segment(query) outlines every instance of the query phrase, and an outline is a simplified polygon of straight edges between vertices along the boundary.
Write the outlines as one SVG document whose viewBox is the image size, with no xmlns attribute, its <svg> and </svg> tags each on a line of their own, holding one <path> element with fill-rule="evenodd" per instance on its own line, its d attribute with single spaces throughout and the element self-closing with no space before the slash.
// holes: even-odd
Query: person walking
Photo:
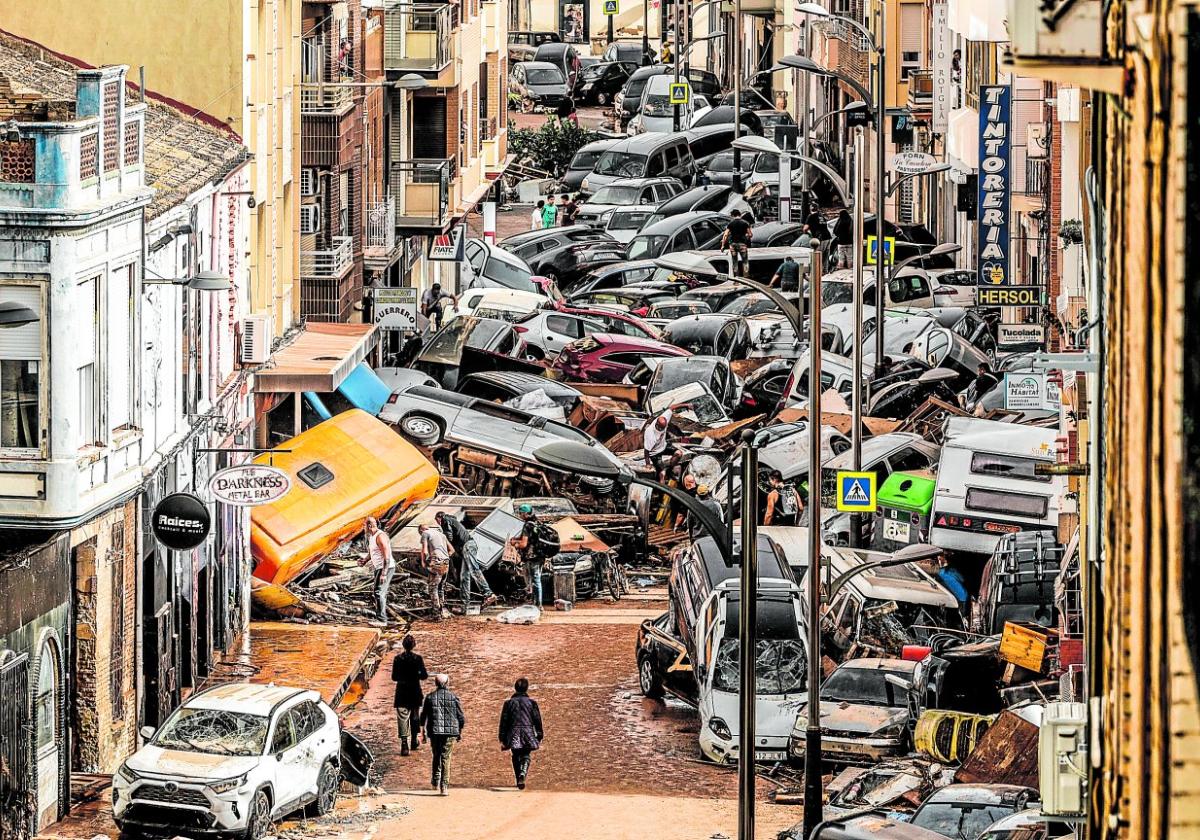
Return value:
<svg viewBox="0 0 1200 840">
<path fill-rule="evenodd" d="M 748 249 L 751 238 L 750 226 L 738 210 L 732 210 L 731 219 L 722 235 L 721 249 L 728 252 L 730 256 L 730 271 L 733 276 L 746 276 L 748 268 Z"/>
<path fill-rule="evenodd" d="M 762 524 L 766 526 L 794 526 L 798 524 L 800 514 L 803 509 L 803 504 L 795 487 L 784 482 L 782 474 L 779 470 L 772 470 L 769 475 L 770 490 L 767 496 L 764 518 Z"/>
<path fill-rule="evenodd" d="M 457 517 L 439 510 L 434 516 L 444 535 L 460 559 L 460 584 L 462 593 L 464 613 L 470 602 L 472 582 L 477 587 L 483 598 L 481 607 L 485 608 L 494 603 L 497 599 L 486 579 L 478 561 L 477 546 L 470 533 Z"/>
<path fill-rule="evenodd" d="M 448 688 L 449 676 L 443 673 L 435 676 L 435 690 L 424 698 L 420 722 L 432 751 L 432 764 L 431 787 L 439 791 L 440 795 L 447 796 L 450 782 L 451 756 L 454 744 L 459 740 L 466 723 L 459 698 Z"/>
<path fill-rule="evenodd" d="M 549 201 L 539 202 L 542 206 L 542 229 L 548 229 L 552 228 L 556 225 L 557 211 L 552 196 Z"/>
<path fill-rule="evenodd" d="M 531 230 L 539 230 L 544 228 L 544 213 L 545 201 L 539 200 L 536 204 L 531 213 Z"/>
<path fill-rule="evenodd" d="M 374 588 L 377 605 L 377 621 L 387 624 L 387 599 L 391 581 L 395 573 L 395 565 L 389 535 L 379 527 L 376 517 L 368 517 L 365 521 L 364 528 L 367 539 L 368 554 L 359 560 L 359 566 L 370 565 L 374 575 Z"/>
<path fill-rule="evenodd" d="M 450 546 L 441 530 L 432 528 L 426 524 L 420 524 L 418 528 L 421 544 L 421 559 L 428 576 L 428 590 L 434 620 L 449 618 L 450 614 L 446 607 L 445 590 L 445 581 L 449 571 L 450 561 Z"/>
<path fill-rule="evenodd" d="M 408 756 L 411 750 L 419 749 L 419 723 L 423 700 L 422 682 L 429 676 L 422 656 L 414 652 L 417 640 L 410 634 L 406 634 L 402 641 L 403 652 L 399 654 L 393 659 L 391 677 L 395 683 L 394 704 L 397 715 L 398 736 L 401 743 L 401 756 Z"/>
<path fill-rule="evenodd" d="M 843 208 L 836 217 L 833 233 L 837 248 L 839 268 L 853 268 L 853 260 L 858 258 L 853 254 L 854 234 L 853 222 L 848 212 Z"/>
<path fill-rule="evenodd" d="M 499 727 L 499 739 L 502 751 L 510 751 L 516 785 L 519 790 L 524 790 L 530 765 L 531 753 L 539 748 L 544 735 L 541 713 L 537 701 L 528 696 L 529 681 L 523 677 L 516 680 L 513 695 L 505 703 L 502 709 Z"/>
</svg>

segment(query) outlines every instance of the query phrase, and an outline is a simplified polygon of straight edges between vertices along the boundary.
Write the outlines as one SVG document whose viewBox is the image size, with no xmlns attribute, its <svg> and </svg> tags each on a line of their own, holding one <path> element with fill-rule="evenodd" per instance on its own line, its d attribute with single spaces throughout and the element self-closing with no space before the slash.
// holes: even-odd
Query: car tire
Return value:
<svg viewBox="0 0 1200 840">
<path fill-rule="evenodd" d="M 243 835 L 246 840 L 260 840 L 271 832 L 272 826 L 270 797 L 265 789 L 259 789 L 252 800 L 247 821 L 247 827 Z"/>
<path fill-rule="evenodd" d="M 440 424 L 435 420 L 424 415 L 414 414 L 402 418 L 399 424 L 400 431 L 416 444 L 427 447 L 435 445 L 442 440 L 442 430 Z"/>
<path fill-rule="evenodd" d="M 649 656 L 643 655 L 638 657 L 639 684 L 643 695 L 651 699 L 663 699 L 664 692 L 661 675 L 656 670 Z"/>
<path fill-rule="evenodd" d="M 312 806 L 313 813 L 317 816 L 323 816 L 331 813 L 334 809 L 341 780 L 340 772 L 333 760 L 325 762 L 318 780 L 317 797 Z"/>
</svg>

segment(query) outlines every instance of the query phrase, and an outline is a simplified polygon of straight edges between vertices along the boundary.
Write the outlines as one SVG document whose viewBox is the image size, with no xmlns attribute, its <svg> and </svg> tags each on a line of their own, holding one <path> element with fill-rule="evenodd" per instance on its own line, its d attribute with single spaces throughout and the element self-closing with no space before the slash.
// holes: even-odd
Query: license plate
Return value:
<svg viewBox="0 0 1200 840">
<path fill-rule="evenodd" d="M 786 760 L 787 756 L 786 751 L 755 751 L 755 762 L 781 762 Z"/>
<path fill-rule="evenodd" d="M 908 543 L 910 538 L 911 527 L 909 523 L 899 521 L 885 518 L 884 523 L 883 534 L 884 538 L 892 541 Z"/>
</svg>

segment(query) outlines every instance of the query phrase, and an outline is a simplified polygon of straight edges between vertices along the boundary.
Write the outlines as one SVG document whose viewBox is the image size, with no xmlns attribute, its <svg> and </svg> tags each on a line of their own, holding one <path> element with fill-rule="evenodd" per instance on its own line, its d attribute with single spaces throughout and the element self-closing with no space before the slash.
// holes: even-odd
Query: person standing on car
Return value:
<svg viewBox="0 0 1200 840">
<path fill-rule="evenodd" d="M 452 304 L 457 305 L 457 298 L 443 292 L 440 283 L 435 282 L 421 295 L 420 306 L 421 314 L 434 323 L 435 330 L 441 328 L 443 315 L 442 301 L 447 299 L 451 300 Z"/>
<path fill-rule="evenodd" d="M 502 751 L 510 751 L 516 785 L 519 790 L 525 789 L 532 751 L 538 750 L 544 737 L 543 726 L 539 705 L 536 700 L 528 696 L 529 681 L 523 677 L 516 680 L 513 695 L 503 705 L 499 727 L 499 739 Z"/>
<path fill-rule="evenodd" d="M 449 676 L 443 673 L 435 676 L 435 691 L 424 698 L 420 722 L 432 751 L 432 764 L 431 787 L 438 790 L 441 796 L 447 796 L 450 783 L 451 755 L 454 744 L 459 740 L 466 723 L 459 698 L 448 688 Z"/>
<path fill-rule="evenodd" d="M 795 293 L 799 291 L 800 266 L 791 255 L 787 255 L 771 279 L 770 286 L 779 288 L 782 293 Z"/>
<path fill-rule="evenodd" d="M 735 276 L 746 276 L 748 267 L 748 249 L 751 238 L 750 226 L 742 217 L 742 213 L 734 209 L 731 213 L 731 219 L 722 235 L 721 249 L 729 253 L 731 273 Z"/>
<path fill-rule="evenodd" d="M 398 734 L 401 744 L 401 756 L 408 756 L 411 750 L 419 749 L 419 723 L 423 699 L 421 682 L 429 677 L 422 656 L 414 652 L 417 640 L 410 634 L 406 634 L 402 641 L 403 652 L 393 659 L 391 677 L 395 683 L 394 704 L 397 715 Z"/>
<path fill-rule="evenodd" d="M 380 528 L 376 517 L 367 517 L 364 527 L 367 539 L 368 555 L 359 560 L 359 566 L 370 565 L 374 575 L 374 588 L 377 605 L 377 620 L 386 624 L 388 619 L 387 608 L 388 591 L 395 572 L 395 565 L 389 535 Z"/>
<path fill-rule="evenodd" d="M 536 204 L 531 213 L 531 230 L 539 230 L 544 228 L 544 213 L 545 201 L 539 200 Z"/>
<path fill-rule="evenodd" d="M 484 575 L 477 556 L 477 546 L 470 533 L 457 517 L 439 510 L 435 515 L 435 519 L 461 561 L 460 583 L 462 591 L 464 611 L 470 602 L 472 582 L 477 586 L 483 598 L 482 607 L 485 608 L 496 601 L 496 597 L 492 591 Z"/>
<path fill-rule="evenodd" d="M 445 591 L 445 581 L 449 571 L 451 548 L 443 532 L 439 529 L 435 529 L 426 524 L 417 526 L 421 541 L 421 556 L 422 564 L 428 575 L 428 591 L 431 602 L 431 613 L 435 621 L 451 616 L 446 606 Z"/>
<path fill-rule="evenodd" d="M 769 475 L 770 490 L 767 496 L 765 513 L 762 525 L 767 526 L 794 526 L 798 524 L 803 505 L 794 486 L 784 482 L 782 474 L 779 470 L 772 470 Z"/>
</svg>

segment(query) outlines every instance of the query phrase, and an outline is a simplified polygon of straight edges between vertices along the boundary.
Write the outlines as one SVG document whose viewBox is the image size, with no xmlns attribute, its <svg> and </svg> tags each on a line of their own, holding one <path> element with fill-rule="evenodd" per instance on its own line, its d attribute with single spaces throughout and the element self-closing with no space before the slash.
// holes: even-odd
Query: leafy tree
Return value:
<svg viewBox="0 0 1200 840">
<path fill-rule="evenodd" d="M 510 151 L 516 156 L 517 160 L 529 167 L 561 177 L 572 158 L 581 147 L 597 139 L 599 135 L 592 131 L 582 128 L 576 122 L 552 117 L 538 129 L 510 129 L 508 143 Z"/>
</svg>

